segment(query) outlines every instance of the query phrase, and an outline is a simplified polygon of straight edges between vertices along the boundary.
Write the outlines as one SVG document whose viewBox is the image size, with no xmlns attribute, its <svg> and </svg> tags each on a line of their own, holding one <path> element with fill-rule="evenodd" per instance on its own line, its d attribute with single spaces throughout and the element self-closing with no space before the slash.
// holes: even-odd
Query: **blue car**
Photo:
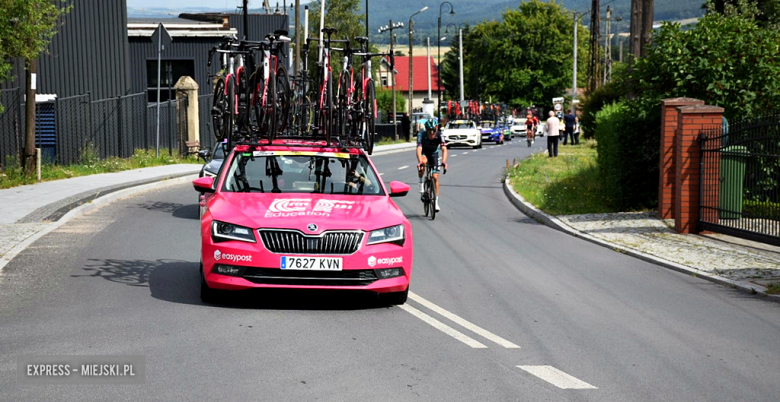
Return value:
<svg viewBox="0 0 780 402">
<path fill-rule="evenodd" d="M 493 121 L 483 121 L 480 130 L 482 141 L 494 142 L 497 144 L 503 144 L 504 140 L 504 136 L 503 131 L 497 123 Z"/>
</svg>

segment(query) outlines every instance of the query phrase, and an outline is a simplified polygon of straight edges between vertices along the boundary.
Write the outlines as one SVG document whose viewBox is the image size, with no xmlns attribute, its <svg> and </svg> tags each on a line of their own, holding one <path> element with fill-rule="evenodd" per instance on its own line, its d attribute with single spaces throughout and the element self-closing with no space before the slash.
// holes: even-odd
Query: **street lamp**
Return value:
<svg viewBox="0 0 780 402">
<path fill-rule="evenodd" d="M 440 46 L 441 42 L 441 17 L 444 5 L 449 5 L 450 9 L 449 15 L 454 15 L 454 9 L 452 3 L 445 1 L 440 4 L 440 10 L 438 18 L 437 53 L 437 62 L 439 67 L 441 64 Z M 437 111 L 441 104 L 441 73 L 439 68 L 439 73 L 437 76 Z"/>
<path fill-rule="evenodd" d="M 460 93 L 460 100 L 462 103 L 464 99 L 463 78 L 463 59 L 462 30 L 468 28 L 468 25 L 464 23 L 457 25 L 451 23 L 446 26 L 445 30 L 445 34 L 449 34 L 449 27 L 451 26 L 458 29 L 459 45 L 459 54 L 458 58 L 459 62 L 459 71 Z"/>
<path fill-rule="evenodd" d="M 429 6 L 425 6 L 417 12 L 413 14 L 409 17 L 409 72 L 408 103 L 409 117 L 411 120 L 413 108 L 412 104 L 413 98 L 413 17 L 427 10 Z M 410 124 L 410 138 L 413 133 L 413 128 L 414 124 Z"/>
</svg>

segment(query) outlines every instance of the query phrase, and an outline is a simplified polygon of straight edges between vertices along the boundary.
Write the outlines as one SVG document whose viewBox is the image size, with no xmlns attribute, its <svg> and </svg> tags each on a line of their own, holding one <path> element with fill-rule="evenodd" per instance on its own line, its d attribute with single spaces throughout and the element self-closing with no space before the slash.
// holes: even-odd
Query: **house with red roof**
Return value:
<svg viewBox="0 0 780 402">
<path fill-rule="evenodd" d="M 438 81 L 439 75 L 437 65 L 432 57 L 420 56 L 414 56 L 412 61 L 413 63 L 413 83 L 412 87 L 413 91 L 413 100 L 412 104 L 414 109 L 422 108 L 423 100 L 428 98 L 428 65 L 430 65 L 431 82 L 430 80 L 431 101 L 437 102 Z M 409 56 L 395 56 L 395 82 L 396 88 L 407 100 L 409 89 Z M 390 88 L 391 86 L 389 67 L 389 63 L 385 62 L 380 64 L 379 75 L 379 79 L 382 86 Z"/>
</svg>

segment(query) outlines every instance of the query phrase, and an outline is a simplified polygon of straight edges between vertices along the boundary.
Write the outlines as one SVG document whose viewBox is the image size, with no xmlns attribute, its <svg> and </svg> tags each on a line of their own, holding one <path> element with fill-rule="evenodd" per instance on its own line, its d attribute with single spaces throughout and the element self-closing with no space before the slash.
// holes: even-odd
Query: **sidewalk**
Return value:
<svg viewBox="0 0 780 402">
<path fill-rule="evenodd" d="M 107 195 L 120 195 L 123 190 L 128 194 L 135 189 L 140 190 L 162 180 L 178 178 L 197 174 L 203 165 L 197 164 L 177 164 L 78 177 L 39 183 L 0 190 L 0 269 L 28 244 L 60 225 L 60 219 L 73 209 Z"/>
<path fill-rule="evenodd" d="M 765 293 L 770 283 L 780 283 L 780 247 L 753 242 L 723 235 L 690 235 L 678 234 L 670 227 L 673 223 L 662 220 L 653 212 L 619 213 L 572 215 L 555 217 L 541 211 L 526 201 L 510 187 L 507 180 L 504 185 L 505 193 L 516 207 L 534 219 L 554 228 L 614 250 L 675 270 L 748 291 Z"/>
</svg>

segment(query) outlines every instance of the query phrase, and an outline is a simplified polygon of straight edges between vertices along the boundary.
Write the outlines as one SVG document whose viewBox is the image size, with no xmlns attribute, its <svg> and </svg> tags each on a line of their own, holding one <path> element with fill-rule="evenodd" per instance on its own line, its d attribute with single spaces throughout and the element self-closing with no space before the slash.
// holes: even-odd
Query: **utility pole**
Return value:
<svg viewBox="0 0 780 402">
<path fill-rule="evenodd" d="M 393 112 L 394 140 L 398 140 L 397 125 L 397 117 L 396 96 L 395 73 L 394 65 L 390 65 L 391 69 L 390 73 L 391 77 L 392 102 Z M 390 31 L 390 54 L 394 54 L 394 44 L 395 34 L 392 30 L 403 27 L 403 22 L 401 22 L 394 24 L 392 20 L 389 20 L 389 25 L 379 28 L 378 32 L 381 33 L 388 31 Z"/>
<path fill-rule="evenodd" d="M 461 105 L 464 100 L 464 84 L 463 61 L 463 55 L 462 34 L 462 30 L 463 29 L 459 28 L 459 70 L 460 92 L 460 99 Z"/>
<path fill-rule="evenodd" d="M 599 44 L 600 24 L 600 0 L 592 0 L 591 15 L 591 30 L 590 49 L 589 74 L 589 90 L 592 92 L 596 90 L 599 86 L 599 81 L 598 76 L 600 71 L 599 64 L 599 54 L 600 48 Z"/>
<path fill-rule="evenodd" d="M 611 55 L 610 25 L 611 21 L 611 10 L 610 6 L 607 6 L 606 13 L 605 42 L 604 48 L 605 50 L 603 72 L 603 86 L 607 83 L 609 78 L 608 73 L 608 67 L 610 63 Z"/>
<path fill-rule="evenodd" d="M 427 41 L 427 55 L 426 59 L 427 71 L 427 79 L 428 99 L 430 100 L 432 99 L 431 76 L 430 50 L 430 39 L 428 36 Z M 438 110 L 438 106 L 437 106 L 435 110 Z"/>
<path fill-rule="evenodd" d="M 417 12 L 411 15 L 409 19 L 409 76 L 408 99 L 409 103 L 408 108 L 410 121 L 412 116 L 413 110 L 413 104 L 412 106 L 413 98 L 413 17 L 427 10 L 429 6 L 425 6 Z M 410 125 L 410 139 L 414 132 L 414 121 Z"/>
<path fill-rule="evenodd" d="M 575 100 L 577 96 L 577 73 L 578 51 L 578 19 L 577 14 L 575 11 L 573 14 L 574 26 L 573 62 L 573 76 L 572 95 L 571 112 L 575 113 Z"/>
<path fill-rule="evenodd" d="M 300 21 L 300 0 L 295 0 L 295 18 L 294 22 L 295 26 L 295 64 L 295 74 L 301 70 L 301 50 L 300 52 L 302 41 L 302 35 Z"/>
<path fill-rule="evenodd" d="M 619 37 L 619 62 L 623 63 L 623 41 L 622 37 Z"/>
<path fill-rule="evenodd" d="M 654 5 L 654 0 L 643 0 L 641 21 L 642 23 L 642 27 L 640 43 L 640 57 L 645 55 L 647 50 L 648 50 L 652 41 Z"/>
<path fill-rule="evenodd" d="M 250 0 L 243 0 L 243 36 L 245 40 L 248 40 L 248 32 L 249 28 L 248 17 L 248 1 Z"/>
<path fill-rule="evenodd" d="M 25 138 L 24 159 L 23 164 L 25 172 L 30 173 L 34 172 L 38 164 L 35 137 L 36 120 L 35 122 L 36 112 L 37 71 L 38 62 L 37 57 L 27 60 L 25 110 Z"/>
<path fill-rule="evenodd" d="M 640 41 L 642 20 L 643 0 L 631 0 L 631 11 L 630 30 L 628 59 L 629 65 L 629 69 L 633 64 L 634 58 L 641 56 L 641 48 Z"/>
</svg>

